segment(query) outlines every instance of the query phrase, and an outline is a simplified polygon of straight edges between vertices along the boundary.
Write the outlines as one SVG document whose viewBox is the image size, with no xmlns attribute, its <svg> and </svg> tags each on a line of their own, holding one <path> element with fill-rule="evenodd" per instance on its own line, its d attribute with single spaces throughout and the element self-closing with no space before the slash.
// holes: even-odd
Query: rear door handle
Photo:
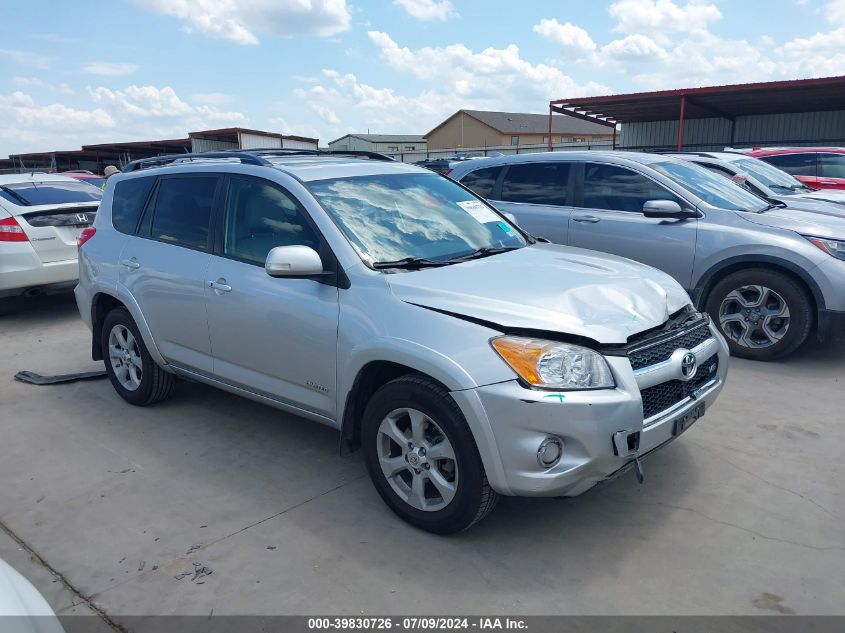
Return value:
<svg viewBox="0 0 845 633">
<path fill-rule="evenodd" d="M 837 185 L 838 183 L 837 181 L 829 180 L 818 180 L 819 184 L 826 185 Z"/>
<path fill-rule="evenodd" d="M 599 217 L 592 215 L 577 215 L 572 217 L 574 221 L 582 223 L 597 223 L 601 220 Z"/>
<path fill-rule="evenodd" d="M 213 289 L 217 294 L 221 294 L 225 292 L 231 292 L 232 288 L 231 286 L 226 284 L 226 280 L 224 278 L 220 278 L 215 281 L 209 281 L 209 287 Z"/>
<path fill-rule="evenodd" d="M 140 268 L 140 265 L 134 257 L 130 259 L 125 259 L 120 262 L 122 265 L 130 269 L 135 270 Z"/>
</svg>

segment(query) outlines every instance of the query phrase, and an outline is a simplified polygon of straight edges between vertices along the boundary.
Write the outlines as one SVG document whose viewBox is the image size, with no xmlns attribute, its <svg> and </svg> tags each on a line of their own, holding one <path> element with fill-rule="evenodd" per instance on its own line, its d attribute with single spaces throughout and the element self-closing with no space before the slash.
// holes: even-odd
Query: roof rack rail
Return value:
<svg viewBox="0 0 845 633">
<path fill-rule="evenodd" d="M 396 160 L 392 157 L 382 153 L 362 150 L 340 150 L 310 149 L 282 148 L 257 148 L 253 149 L 243 150 L 244 153 L 254 154 L 260 156 L 289 156 L 293 155 L 314 156 L 346 156 L 367 158 L 372 160 L 387 161 L 394 161 Z"/>
<path fill-rule="evenodd" d="M 272 165 L 269 161 L 256 154 L 240 151 L 212 151 L 208 152 L 175 154 L 154 157 L 132 161 L 123 167 L 122 172 L 125 173 L 184 162 L 191 162 L 196 160 L 219 159 L 238 159 L 241 163 L 261 166 Z"/>
</svg>

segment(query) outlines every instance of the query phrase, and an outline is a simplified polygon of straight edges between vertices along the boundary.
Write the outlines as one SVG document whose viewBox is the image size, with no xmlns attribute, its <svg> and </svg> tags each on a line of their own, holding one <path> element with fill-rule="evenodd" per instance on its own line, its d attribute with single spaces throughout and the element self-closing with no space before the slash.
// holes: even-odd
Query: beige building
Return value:
<svg viewBox="0 0 845 633">
<path fill-rule="evenodd" d="M 425 135 L 429 150 L 442 149 L 493 147 L 548 144 L 548 115 L 470 110 L 459 110 Z M 596 141 L 597 140 L 613 140 L 613 128 L 563 115 L 555 115 L 553 119 L 552 144 Z"/>
</svg>

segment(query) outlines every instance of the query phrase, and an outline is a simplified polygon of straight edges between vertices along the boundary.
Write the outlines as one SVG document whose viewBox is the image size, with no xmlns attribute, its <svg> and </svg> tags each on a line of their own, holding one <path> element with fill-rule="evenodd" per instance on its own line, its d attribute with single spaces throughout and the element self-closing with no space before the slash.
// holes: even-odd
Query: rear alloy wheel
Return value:
<svg viewBox="0 0 845 633">
<path fill-rule="evenodd" d="M 792 279 L 776 271 L 758 269 L 732 273 L 715 286 L 708 301 L 707 310 L 725 337 L 733 355 L 759 360 L 771 360 L 782 357 L 794 351 L 806 340 L 812 324 L 811 303 L 807 293 Z"/>
<path fill-rule="evenodd" d="M 367 405 L 362 422 L 362 440 L 367 468 L 374 485 L 382 498 L 397 515 L 414 526 L 438 534 L 450 534 L 466 529 L 487 515 L 496 505 L 498 495 L 489 485 L 474 438 L 459 407 L 443 386 L 420 374 L 408 374 L 385 384 L 373 395 Z"/>
<path fill-rule="evenodd" d="M 159 367 L 150 355 L 131 315 L 125 308 L 116 308 L 108 313 L 103 323 L 101 343 L 106 371 L 114 388 L 123 399 L 133 405 L 144 406 L 164 400 L 172 394 L 175 386 L 175 376 Z"/>
</svg>

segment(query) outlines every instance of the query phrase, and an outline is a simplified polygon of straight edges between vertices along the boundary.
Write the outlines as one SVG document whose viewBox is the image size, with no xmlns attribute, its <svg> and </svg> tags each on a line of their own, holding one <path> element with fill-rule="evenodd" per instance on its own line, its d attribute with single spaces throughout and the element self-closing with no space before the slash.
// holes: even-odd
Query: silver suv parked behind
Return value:
<svg viewBox="0 0 845 633">
<path fill-rule="evenodd" d="M 725 336 L 733 354 L 759 360 L 775 359 L 795 351 L 814 329 L 821 340 L 845 334 L 845 219 L 826 212 L 799 211 L 768 202 L 701 166 L 670 156 L 629 152 L 557 152 L 504 157 L 457 165 L 450 176 L 514 216 L 523 229 L 557 243 L 609 252 L 652 265 L 672 275 L 691 295 L 696 306 L 709 313 Z"/>
<path fill-rule="evenodd" d="M 389 161 L 270 150 L 163 158 L 130 164 L 123 174 L 109 178 L 96 224 L 80 238 L 80 281 L 76 294 L 81 315 L 92 330 L 93 358 L 103 360 L 114 388 L 129 404 L 148 405 L 170 396 L 177 376 L 201 381 L 340 429 L 343 448 L 363 447 L 367 468 L 380 495 L 399 516 L 424 529 L 443 534 L 464 529 L 489 513 L 499 495 L 574 496 L 634 466 L 639 471 L 639 459 L 683 433 L 716 400 L 727 371 L 727 346 L 707 317 L 694 311 L 684 290 L 665 273 L 612 255 L 536 242 L 468 190 L 426 169 Z"/>
</svg>

